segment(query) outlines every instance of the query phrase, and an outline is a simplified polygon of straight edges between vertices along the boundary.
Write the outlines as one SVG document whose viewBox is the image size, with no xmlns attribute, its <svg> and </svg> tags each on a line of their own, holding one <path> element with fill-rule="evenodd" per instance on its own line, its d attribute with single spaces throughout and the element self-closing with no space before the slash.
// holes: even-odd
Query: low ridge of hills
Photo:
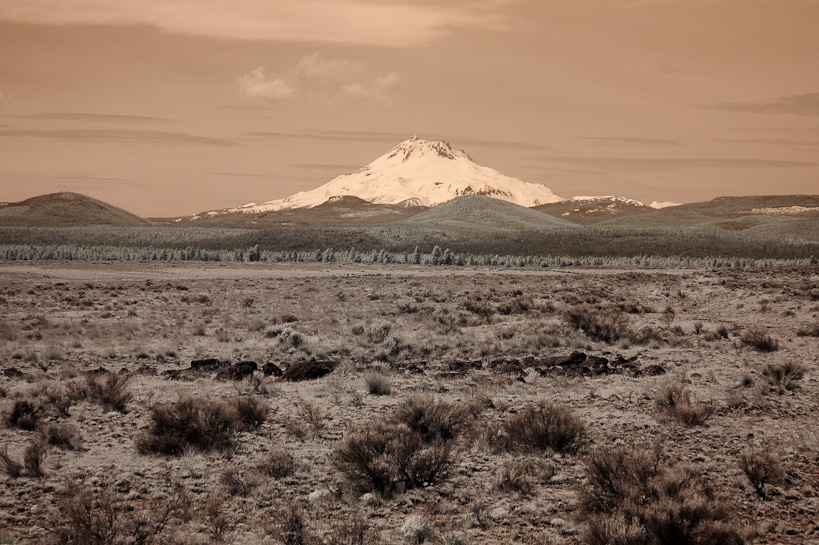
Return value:
<svg viewBox="0 0 819 545">
<path fill-rule="evenodd" d="M 67 227 L 100 225 L 126 227 L 150 225 L 148 221 L 136 215 L 99 200 L 78 193 L 68 192 L 59 192 L 34 197 L 18 202 L 0 204 L 0 226 L 29 227 Z"/>
</svg>

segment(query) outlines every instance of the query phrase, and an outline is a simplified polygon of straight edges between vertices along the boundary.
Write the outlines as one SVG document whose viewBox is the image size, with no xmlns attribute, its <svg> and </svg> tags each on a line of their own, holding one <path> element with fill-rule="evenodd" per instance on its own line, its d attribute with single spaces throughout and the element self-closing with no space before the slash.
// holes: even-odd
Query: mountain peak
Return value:
<svg viewBox="0 0 819 545">
<path fill-rule="evenodd" d="M 423 156 L 428 153 L 445 159 L 454 160 L 460 156 L 474 162 L 463 150 L 454 150 L 448 142 L 442 140 L 436 141 L 426 140 L 421 138 L 414 134 L 413 136 L 395 146 L 387 155 L 388 158 L 400 157 L 402 161 L 406 161 L 413 157 Z"/>
<path fill-rule="evenodd" d="M 554 202 L 561 200 L 547 186 L 522 181 L 502 174 L 494 169 L 479 165 L 465 151 L 455 149 L 444 140 L 426 140 L 413 135 L 367 165 L 349 174 L 342 175 L 311 191 L 301 192 L 286 198 L 261 204 L 250 204 L 209 214 L 235 212 L 261 212 L 285 209 L 319 206 L 334 197 L 353 196 L 377 204 L 391 204 L 405 206 L 433 206 L 460 196 L 473 194 L 493 197 L 527 207 Z"/>
</svg>

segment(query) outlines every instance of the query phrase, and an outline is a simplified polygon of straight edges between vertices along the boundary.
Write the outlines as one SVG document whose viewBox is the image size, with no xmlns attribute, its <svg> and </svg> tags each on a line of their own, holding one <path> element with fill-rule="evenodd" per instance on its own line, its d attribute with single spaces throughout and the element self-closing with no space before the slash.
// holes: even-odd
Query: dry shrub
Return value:
<svg viewBox="0 0 819 545">
<path fill-rule="evenodd" d="M 670 380 L 663 384 L 655 397 L 655 407 L 665 418 L 674 420 L 690 427 L 703 425 L 713 414 L 715 410 L 711 403 L 692 403 L 690 391 L 684 385 L 682 379 L 676 378 Z"/>
<path fill-rule="evenodd" d="M 2 448 L 0 451 L 0 468 L 2 468 L 3 472 L 11 478 L 17 478 L 22 475 L 23 467 L 22 463 L 11 457 L 6 449 Z"/>
<path fill-rule="evenodd" d="M 7 424 L 11 427 L 32 431 L 37 427 L 42 414 L 42 407 L 38 404 L 28 400 L 16 400 L 11 411 L 6 418 Z"/>
<path fill-rule="evenodd" d="M 325 537 L 324 545 L 376 545 L 381 543 L 378 532 L 370 529 L 366 519 L 359 515 L 355 515 L 335 524 Z"/>
<path fill-rule="evenodd" d="M 788 360 L 784 362 L 767 364 L 763 369 L 762 373 L 766 378 L 769 384 L 777 393 L 782 394 L 799 388 L 799 382 L 804 376 L 806 372 L 806 367 L 799 363 Z"/>
<path fill-rule="evenodd" d="M 359 493 L 376 492 L 386 497 L 401 490 L 436 484 L 446 479 L 451 465 L 450 458 L 452 447 L 441 441 L 426 445 L 421 435 L 403 424 L 383 420 L 372 425 L 367 429 L 352 433 L 333 454 L 333 461 L 337 468 L 344 474 L 352 488 Z"/>
<path fill-rule="evenodd" d="M 425 443 L 429 443 L 437 441 L 449 441 L 454 439 L 471 423 L 471 414 L 467 406 L 459 403 L 449 403 L 429 394 L 414 394 L 402 402 L 392 413 L 392 420 L 397 423 L 405 425 L 420 436 Z"/>
<path fill-rule="evenodd" d="M 612 309 L 598 309 L 585 304 L 568 310 L 565 315 L 565 319 L 573 328 L 582 330 L 587 337 L 593 340 L 611 344 L 616 342 L 623 336 L 627 334 L 628 318 L 622 312 Z"/>
<path fill-rule="evenodd" d="M 187 448 L 193 448 L 202 451 L 225 450 L 233 446 L 233 435 L 242 425 L 234 405 L 223 400 L 218 400 L 193 397 L 186 397 L 177 402 L 154 406 L 151 410 L 151 423 L 147 432 L 137 440 L 138 450 L 142 453 L 152 453 L 179 456 Z"/>
<path fill-rule="evenodd" d="M 758 352 L 768 353 L 778 350 L 779 346 L 778 340 L 767 334 L 762 328 L 752 327 L 744 331 L 740 338 L 740 340 L 743 344 L 752 348 Z"/>
<path fill-rule="evenodd" d="M 129 381 L 129 377 L 112 373 L 105 373 L 101 375 L 90 374 L 86 375 L 86 383 L 88 398 L 102 406 L 109 411 L 116 411 L 122 413 L 127 412 L 126 407 L 127 403 L 132 399 L 132 393 L 126 389 Z"/>
<path fill-rule="evenodd" d="M 275 535 L 278 541 L 284 545 L 311 545 L 319 543 L 312 534 L 308 527 L 303 510 L 299 506 L 292 504 L 288 504 L 284 509 L 277 514 L 274 527 L 268 529 L 267 533 Z"/>
<path fill-rule="evenodd" d="M 236 525 L 236 521 L 222 509 L 225 499 L 222 492 L 213 492 L 208 497 L 205 503 L 204 511 L 205 525 L 212 538 L 217 542 L 222 542 L 224 538 Z"/>
<path fill-rule="evenodd" d="M 513 460 L 506 463 L 503 467 L 496 483 L 496 488 L 503 492 L 508 492 L 517 493 L 523 495 L 528 495 L 534 492 L 534 487 L 536 482 L 547 482 L 555 473 L 555 467 L 544 460 L 538 459 L 525 459 L 523 460 Z"/>
<path fill-rule="evenodd" d="M 243 474 L 236 465 L 229 464 L 221 472 L 219 481 L 227 493 L 232 496 L 240 496 L 244 497 L 250 494 L 254 488 L 258 485 L 258 481 L 250 476 Z"/>
<path fill-rule="evenodd" d="M 759 449 L 752 448 L 744 451 L 740 454 L 738 462 L 741 469 L 749 479 L 757 495 L 761 498 L 767 498 L 764 489 L 766 484 L 778 485 L 784 483 L 784 474 L 776 457 L 768 451 Z"/>
<path fill-rule="evenodd" d="M 281 479 L 289 476 L 294 473 L 296 464 L 294 455 L 289 451 L 281 449 L 275 449 L 268 453 L 262 462 L 256 466 L 259 472 L 275 479 Z"/>
<path fill-rule="evenodd" d="M 676 544 L 683 545 L 742 545 L 744 541 L 737 528 L 728 505 L 718 498 L 705 479 L 690 466 L 683 464 L 670 466 L 663 462 L 659 448 L 651 450 L 631 446 L 592 451 L 586 463 L 587 485 L 579 491 L 581 512 L 588 522 L 584 542 L 593 545 L 629 544 L 658 545 Z"/>
<path fill-rule="evenodd" d="M 178 498 L 175 494 L 168 498 L 153 498 L 137 506 L 126 498 L 115 494 L 110 487 L 105 487 L 97 496 L 85 485 L 72 484 L 64 489 L 57 502 L 58 519 L 52 522 L 51 542 L 55 545 L 81 544 L 86 545 L 104 545 L 126 543 L 145 545 L 164 542 L 162 532 L 177 509 Z"/>
<path fill-rule="evenodd" d="M 801 337 L 819 337 L 819 322 L 813 322 L 815 323 L 805 325 L 801 327 L 797 331 L 797 335 Z"/>
<path fill-rule="evenodd" d="M 34 441 L 27 446 L 23 455 L 23 464 L 26 470 L 27 475 L 33 477 L 40 477 L 44 475 L 42 464 L 47 452 L 46 445 L 40 441 Z"/>
<path fill-rule="evenodd" d="M 550 450 L 558 452 L 574 452 L 579 447 L 585 432 L 585 425 L 583 421 L 573 415 L 572 411 L 566 406 L 544 401 L 530 405 L 520 412 L 506 419 L 502 426 L 502 433 L 505 439 L 505 447 L 510 450 L 525 452 L 544 452 Z"/>
<path fill-rule="evenodd" d="M 312 430 L 313 438 L 320 438 L 323 431 L 326 426 L 329 416 L 319 405 L 306 401 L 299 404 L 298 413 L 310 427 Z"/>
<path fill-rule="evenodd" d="M 65 450 L 81 450 L 82 439 L 75 425 L 64 423 L 59 423 L 57 424 L 50 424 L 43 432 L 43 440 L 47 443 Z"/>
<path fill-rule="evenodd" d="M 255 396 L 251 396 L 236 397 L 233 403 L 240 421 L 244 430 L 249 431 L 255 430 L 265 422 L 267 418 L 269 410 L 267 403 Z"/>
</svg>

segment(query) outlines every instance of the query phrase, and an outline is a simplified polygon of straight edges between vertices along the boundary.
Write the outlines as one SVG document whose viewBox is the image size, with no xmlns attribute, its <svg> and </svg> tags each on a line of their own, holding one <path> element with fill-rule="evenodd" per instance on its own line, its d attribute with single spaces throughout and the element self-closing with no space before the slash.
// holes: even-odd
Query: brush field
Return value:
<svg viewBox="0 0 819 545">
<path fill-rule="evenodd" d="M 819 543 L 819 268 L 645 270 L 459 267 L 333 263 L 25 263 L 0 263 L 0 480 L 0 543 L 326 544 L 437 543 L 445 544 L 712 543 Z"/>
</svg>

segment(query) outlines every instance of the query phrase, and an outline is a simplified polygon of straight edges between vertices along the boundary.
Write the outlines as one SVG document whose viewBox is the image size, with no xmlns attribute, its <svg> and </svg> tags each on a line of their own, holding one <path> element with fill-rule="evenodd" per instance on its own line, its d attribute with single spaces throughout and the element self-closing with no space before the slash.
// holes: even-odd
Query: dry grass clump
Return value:
<svg viewBox="0 0 819 545">
<path fill-rule="evenodd" d="M 752 327 L 743 332 L 740 339 L 743 345 L 750 347 L 758 352 L 768 353 L 778 350 L 779 346 L 778 340 L 767 334 L 762 328 Z"/>
<path fill-rule="evenodd" d="M 364 379 L 367 390 L 370 394 L 379 396 L 384 395 L 390 395 L 392 392 L 392 385 L 389 376 L 383 371 L 378 370 L 369 372 L 365 375 Z"/>
<path fill-rule="evenodd" d="M 713 415 L 715 408 L 711 403 L 692 403 L 690 391 L 685 387 L 681 378 L 673 378 L 663 384 L 654 399 L 656 408 L 663 417 L 679 422 L 689 427 L 702 425 Z"/>
<path fill-rule="evenodd" d="M 581 511 L 588 523 L 584 542 L 590 545 L 665 545 L 670 544 L 689 545 L 742 545 L 744 541 L 735 524 L 728 505 L 718 498 L 702 476 L 685 464 L 667 465 L 662 461 L 659 449 L 649 450 L 631 446 L 592 451 L 586 462 L 587 485 L 579 493 Z"/>
<path fill-rule="evenodd" d="M 616 342 L 628 333 L 628 317 L 621 312 L 611 309 L 598 309 L 588 305 L 582 305 L 570 309 L 565 314 L 565 320 L 574 328 L 582 331 L 590 339 L 611 344 Z"/>
<path fill-rule="evenodd" d="M 543 452 L 551 450 L 557 452 L 575 452 L 581 443 L 585 432 L 585 425 L 583 421 L 576 417 L 568 407 L 545 401 L 530 405 L 521 411 L 506 419 L 501 428 L 502 442 L 507 450 L 526 452 Z"/>
<path fill-rule="evenodd" d="M 784 362 L 767 364 L 763 369 L 762 374 L 767 379 L 768 383 L 777 393 L 782 394 L 799 388 L 799 382 L 804 376 L 807 370 L 805 365 L 789 360 Z"/>
<path fill-rule="evenodd" d="M 227 401 L 194 397 L 186 397 L 176 402 L 154 406 L 151 410 L 151 423 L 147 432 L 137 440 L 138 450 L 142 453 L 151 453 L 178 456 L 187 448 L 193 448 L 201 451 L 224 450 L 232 446 L 234 433 L 243 426 L 235 406 Z"/>
<path fill-rule="evenodd" d="M 764 499 L 767 497 L 764 490 L 766 484 L 778 485 L 784 483 L 784 474 L 776 457 L 768 451 L 754 448 L 743 451 L 740 455 L 738 462 L 740 468 L 748 478 L 756 493 L 759 497 Z"/>
</svg>

